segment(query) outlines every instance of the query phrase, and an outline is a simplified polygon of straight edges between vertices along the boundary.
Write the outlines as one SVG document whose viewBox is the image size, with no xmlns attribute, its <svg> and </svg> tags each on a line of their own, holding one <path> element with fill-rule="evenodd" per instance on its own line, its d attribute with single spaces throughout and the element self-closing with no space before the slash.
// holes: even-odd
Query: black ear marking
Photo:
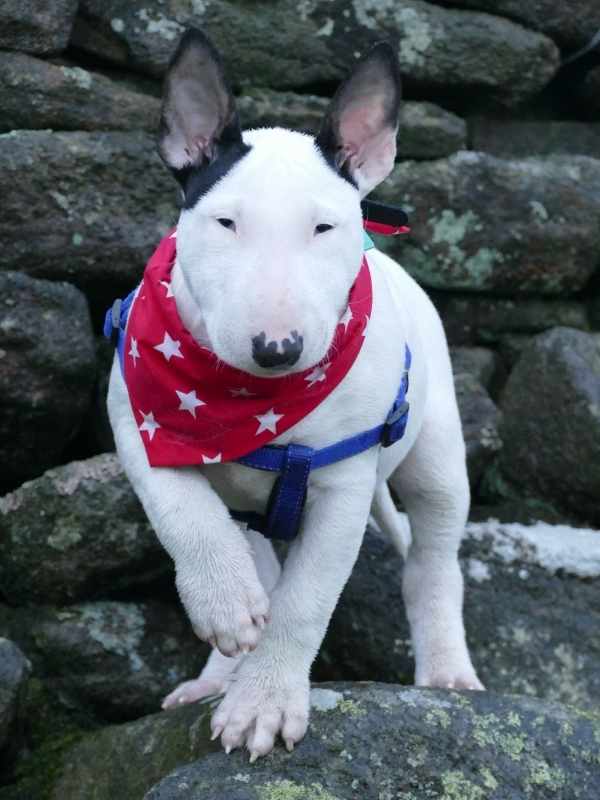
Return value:
<svg viewBox="0 0 600 800">
<path fill-rule="evenodd" d="M 190 207 L 250 149 L 243 141 L 233 94 L 227 82 L 219 53 L 206 35 L 196 28 L 188 28 L 182 37 L 171 59 L 165 79 L 162 109 L 158 140 L 159 153 L 181 184 L 185 194 L 184 208 Z"/>
<path fill-rule="evenodd" d="M 398 128 L 401 98 L 401 82 L 399 65 L 396 51 L 389 42 L 381 42 L 373 47 L 356 65 L 350 74 L 337 90 L 326 113 L 315 142 L 330 166 L 341 176 L 362 190 L 367 187 L 371 188 L 384 178 L 391 167 L 395 153 L 395 136 Z"/>
</svg>

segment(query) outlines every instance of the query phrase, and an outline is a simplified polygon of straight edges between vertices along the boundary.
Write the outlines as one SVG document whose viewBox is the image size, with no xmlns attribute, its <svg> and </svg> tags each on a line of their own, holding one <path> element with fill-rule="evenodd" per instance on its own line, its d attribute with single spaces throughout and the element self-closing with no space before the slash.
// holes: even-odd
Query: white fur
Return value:
<svg viewBox="0 0 600 800">
<path fill-rule="evenodd" d="M 386 484 L 388 478 L 407 510 L 413 535 L 404 570 L 404 594 L 416 658 L 416 680 L 419 685 L 481 688 L 466 648 L 462 617 L 463 583 L 456 556 L 470 503 L 464 447 L 445 337 L 437 313 L 424 292 L 397 264 L 376 249 L 367 253 L 373 279 L 373 311 L 362 350 L 349 374 L 317 409 L 274 442 L 282 445 L 292 441 L 319 448 L 383 422 L 400 385 L 406 341 L 414 354 L 408 397 L 411 409 L 405 437 L 389 449 L 377 448 L 311 474 L 301 533 L 293 543 L 281 573 L 270 544 L 250 531 L 247 535 L 229 517 L 227 506 L 263 512 L 274 476 L 233 463 L 183 468 L 150 468 L 116 359 L 109 386 L 109 412 L 121 461 L 161 541 L 175 562 L 177 587 L 195 631 L 218 648 L 199 680 L 186 683 L 165 701 L 166 707 L 221 690 L 227 693 L 213 716 L 213 730 L 228 750 L 246 744 L 253 758 L 269 752 L 280 733 L 290 749 L 306 733 L 309 704 L 309 672 L 340 594 L 353 568 L 375 496 L 374 514 L 401 545 L 408 539 L 395 515 Z M 304 337 L 304 353 L 294 370 L 304 370 L 324 357 L 360 263 L 363 245 L 358 191 L 328 168 L 309 137 L 278 128 L 246 133 L 253 150 L 191 210 L 182 212 L 177 235 L 178 259 L 171 282 L 180 315 L 187 328 L 229 364 L 263 375 L 251 358 L 250 338 L 262 329 L 274 340 L 296 328 Z M 219 226 L 216 215 L 236 220 L 235 233 Z M 324 221 L 336 227 L 315 237 L 313 227 Z"/>
</svg>

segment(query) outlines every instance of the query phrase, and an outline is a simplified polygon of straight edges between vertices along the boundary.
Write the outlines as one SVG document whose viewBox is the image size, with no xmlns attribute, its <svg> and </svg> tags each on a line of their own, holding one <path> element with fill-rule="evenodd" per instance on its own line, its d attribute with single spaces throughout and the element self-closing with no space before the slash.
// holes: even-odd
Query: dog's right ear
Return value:
<svg viewBox="0 0 600 800">
<path fill-rule="evenodd" d="M 219 54 L 207 37 L 199 29 L 189 28 L 182 37 L 169 65 L 165 80 L 159 136 L 159 153 L 165 162 L 182 182 L 189 169 L 213 162 L 219 154 L 220 146 L 242 144 L 242 136 L 233 95 L 227 83 Z"/>
</svg>

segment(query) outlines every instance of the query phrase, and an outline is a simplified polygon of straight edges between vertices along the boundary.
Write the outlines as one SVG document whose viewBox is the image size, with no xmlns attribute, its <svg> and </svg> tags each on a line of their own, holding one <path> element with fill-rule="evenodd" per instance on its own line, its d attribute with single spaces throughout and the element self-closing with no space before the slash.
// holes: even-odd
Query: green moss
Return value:
<svg viewBox="0 0 600 800">
<path fill-rule="evenodd" d="M 458 771 L 446 771 L 441 776 L 442 784 L 444 792 L 443 800 L 484 800 L 486 793 L 484 789 L 468 780 Z"/>
<path fill-rule="evenodd" d="M 321 785 L 317 783 L 313 783 L 308 786 L 303 786 L 289 780 L 278 780 L 264 785 L 263 787 L 257 787 L 258 797 L 262 800 L 339 800 L 335 796 L 323 789 Z"/>
<path fill-rule="evenodd" d="M 448 728 L 450 724 L 450 716 L 443 708 L 432 708 L 425 716 L 425 721 L 429 724 L 440 727 L 444 729 Z"/>
<path fill-rule="evenodd" d="M 563 771 L 557 767 L 551 767 L 545 760 L 532 761 L 528 778 L 529 785 L 543 786 L 553 790 L 557 790 L 564 786 L 566 782 L 566 777 Z"/>
<path fill-rule="evenodd" d="M 353 717 L 361 717 L 366 715 L 366 710 L 359 705 L 361 704 L 350 699 L 344 699 L 338 703 L 337 708 L 342 714 L 347 714 Z"/>
</svg>

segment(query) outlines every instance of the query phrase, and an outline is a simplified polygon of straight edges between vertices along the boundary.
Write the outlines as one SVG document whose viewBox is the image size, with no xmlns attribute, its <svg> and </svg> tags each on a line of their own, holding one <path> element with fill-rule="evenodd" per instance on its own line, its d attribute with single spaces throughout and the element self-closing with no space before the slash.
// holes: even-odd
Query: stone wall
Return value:
<svg viewBox="0 0 600 800">
<path fill-rule="evenodd" d="M 111 300 L 135 286 L 157 241 L 177 220 L 177 187 L 157 156 L 155 143 L 162 75 L 179 36 L 189 23 L 206 29 L 223 53 L 245 128 L 277 124 L 315 132 L 337 82 L 370 45 L 385 37 L 398 45 L 405 97 L 398 140 L 398 164 L 377 196 L 409 211 L 411 235 L 378 242 L 429 291 L 443 319 L 451 347 L 474 501 L 473 518 L 568 523 L 560 535 L 580 542 L 593 563 L 600 539 L 576 531 L 600 522 L 600 48 L 569 62 L 600 27 L 600 6 L 596 0 L 518 2 L 511 0 L 82 0 L 5 0 L 0 9 L 0 457 L 0 662 L 0 799 L 50 797 L 67 747 L 85 731 L 114 723 L 129 723 L 157 708 L 161 696 L 179 680 L 192 675 L 206 651 L 193 639 L 177 606 L 170 568 L 116 462 L 104 402 L 112 349 L 100 338 L 103 314 Z M 597 592 L 600 568 L 584 576 L 570 570 L 565 552 L 550 572 L 530 563 L 532 536 L 522 534 L 513 569 L 499 558 L 505 545 L 472 529 L 464 544 L 469 587 L 485 603 L 484 581 L 500 585 L 507 619 L 466 608 L 474 630 L 474 655 L 494 689 L 584 705 L 594 702 L 600 684 Z M 399 588 L 375 560 L 399 570 L 377 539 L 369 539 L 316 668 L 319 679 L 409 681 L 411 666 L 406 627 L 380 626 L 389 605 L 400 601 Z M 535 634 L 523 613 L 545 592 L 558 593 L 569 614 L 558 627 L 544 614 L 542 633 Z M 470 787 L 446 765 L 457 792 L 474 797 L 493 797 L 489 775 Z M 528 641 L 544 656 L 529 659 L 530 679 L 518 673 Z M 356 639 L 355 617 L 372 630 L 371 644 Z M 532 776 L 515 779 L 527 797 L 537 797 Z M 442 781 L 427 797 L 456 797 Z M 186 759 L 182 756 L 154 774 L 153 783 Z M 386 633 L 394 639 L 390 659 L 381 656 Z M 541 785 L 551 792 L 555 775 L 541 771 Z M 362 601 L 380 586 L 386 589 L 372 606 Z M 494 685 L 494 666 L 501 662 L 502 676 Z M 525 587 L 521 571 L 536 578 Z M 68 776 L 77 755 L 65 761 Z"/>
</svg>

